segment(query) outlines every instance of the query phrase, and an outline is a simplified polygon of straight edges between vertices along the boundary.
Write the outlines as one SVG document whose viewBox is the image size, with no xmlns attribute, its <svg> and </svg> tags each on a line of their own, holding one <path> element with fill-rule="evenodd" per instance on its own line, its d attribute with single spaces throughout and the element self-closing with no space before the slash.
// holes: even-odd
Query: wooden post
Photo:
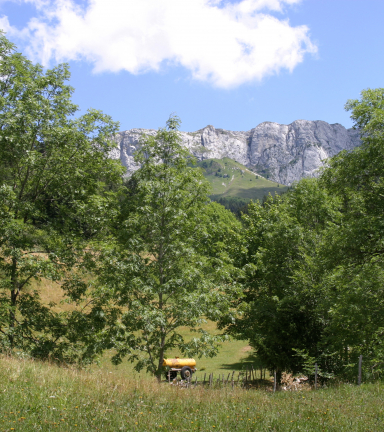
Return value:
<svg viewBox="0 0 384 432">
<path fill-rule="evenodd" d="M 362 375 L 362 357 L 364 356 L 360 355 L 359 357 L 358 374 L 358 385 L 361 385 Z"/>
<path fill-rule="evenodd" d="M 251 367 L 252 379 L 253 382 L 255 379 L 255 377 L 254 374 L 255 376 L 253 364 Z"/>
<path fill-rule="evenodd" d="M 204 377 L 203 385 L 205 385 L 206 378 L 206 374 L 205 372 Z"/>
<path fill-rule="evenodd" d="M 228 384 L 230 376 L 230 374 L 229 372 L 226 382 L 226 384 Z"/>
<path fill-rule="evenodd" d="M 316 362 L 315 365 L 315 390 L 317 390 L 317 382 L 318 370 L 318 366 Z"/>
<path fill-rule="evenodd" d="M 197 384 L 197 375 L 196 375 L 194 388 L 196 388 Z"/>
<path fill-rule="evenodd" d="M 238 381 L 239 383 L 240 373 L 239 371 L 237 383 Z"/>
<path fill-rule="evenodd" d="M 274 372 L 274 387 L 273 391 L 275 394 L 276 390 L 276 380 L 277 382 L 276 375 L 276 369 Z"/>
</svg>

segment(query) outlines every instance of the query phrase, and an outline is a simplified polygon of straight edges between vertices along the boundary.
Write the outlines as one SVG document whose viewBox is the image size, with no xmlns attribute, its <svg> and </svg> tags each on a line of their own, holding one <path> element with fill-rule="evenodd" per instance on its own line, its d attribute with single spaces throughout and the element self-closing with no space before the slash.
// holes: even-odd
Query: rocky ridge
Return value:
<svg viewBox="0 0 384 432">
<path fill-rule="evenodd" d="M 282 184 L 289 185 L 303 177 L 316 176 L 318 169 L 324 165 L 326 159 L 345 149 L 350 150 L 360 144 L 359 132 L 353 129 L 347 129 L 339 124 L 332 124 L 322 121 L 297 120 L 287 126 L 272 122 L 264 122 L 246 132 L 217 129 L 210 125 L 195 132 L 180 132 L 182 142 L 198 160 L 228 157 L 244 165 L 250 169 L 272 180 Z M 139 140 L 142 134 L 155 135 L 157 130 L 137 129 L 117 133 L 115 139 L 118 144 L 111 157 L 120 160 L 127 169 L 128 175 L 140 167 L 134 162 L 134 153 L 139 145 Z"/>
</svg>

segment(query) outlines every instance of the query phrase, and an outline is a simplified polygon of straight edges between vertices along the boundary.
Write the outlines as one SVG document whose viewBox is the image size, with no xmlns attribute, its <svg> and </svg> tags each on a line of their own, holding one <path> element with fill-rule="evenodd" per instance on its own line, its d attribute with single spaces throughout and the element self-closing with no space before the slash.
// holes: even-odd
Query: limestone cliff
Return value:
<svg viewBox="0 0 384 432">
<path fill-rule="evenodd" d="M 216 129 L 210 125 L 195 132 L 180 132 L 183 143 L 199 160 L 217 158 L 229 157 L 268 178 L 282 184 L 289 185 L 296 181 L 308 176 L 315 176 L 319 167 L 323 166 L 325 160 L 344 149 L 350 150 L 360 144 L 359 134 L 356 130 L 344 128 L 341 124 L 329 124 L 323 121 L 317 121 L 297 120 L 289 125 L 283 125 L 271 122 L 264 122 L 246 132 L 241 132 Z M 154 135 L 156 130 L 133 129 L 117 134 L 116 139 L 118 146 L 111 157 L 121 159 L 129 174 L 138 168 L 133 159 L 133 155 L 139 144 L 139 139 L 142 134 Z"/>
</svg>

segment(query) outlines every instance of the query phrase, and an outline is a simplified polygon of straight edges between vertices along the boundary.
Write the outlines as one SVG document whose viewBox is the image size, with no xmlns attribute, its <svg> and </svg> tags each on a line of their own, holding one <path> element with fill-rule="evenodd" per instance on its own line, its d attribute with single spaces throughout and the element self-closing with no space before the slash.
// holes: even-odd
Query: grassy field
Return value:
<svg viewBox="0 0 384 432">
<path fill-rule="evenodd" d="M 235 387 L 211 388 L 200 385 L 184 388 L 163 382 L 159 385 L 156 381 L 122 377 L 111 371 L 83 371 L 61 368 L 49 364 L 0 356 L 0 431 L 49 431 L 53 430 L 70 431 L 252 431 L 384 431 L 384 395 L 381 383 L 363 385 L 359 387 L 352 385 L 342 385 L 326 389 L 276 393 L 266 390 L 243 389 Z"/>
<path fill-rule="evenodd" d="M 204 175 L 211 185 L 212 189 L 212 197 L 216 200 L 221 197 L 234 197 L 257 200 L 256 199 L 262 200 L 264 196 L 270 194 L 281 193 L 287 189 L 287 187 L 271 181 L 251 171 L 239 163 L 229 158 L 221 159 L 209 159 L 198 162 L 198 166 L 203 169 Z"/>
<path fill-rule="evenodd" d="M 231 371 L 241 371 L 248 367 L 259 367 L 257 360 L 252 355 L 252 351 L 247 342 L 232 339 L 223 343 L 217 356 L 212 358 L 208 358 L 196 359 L 197 363 L 197 369 L 202 373 L 227 374 Z M 38 290 L 44 304 L 47 305 L 52 301 L 57 305 L 52 308 L 58 312 L 75 308 L 73 304 L 61 303 L 64 297 L 64 293 L 59 284 L 44 279 L 38 282 L 34 281 L 28 289 L 29 291 Z M 132 364 L 125 361 L 121 364 L 117 366 L 112 365 L 110 359 L 114 353 L 108 352 L 100 359 L 99 364 L 92 366 L 92 371 L 96 372 L 100 370 L 107 373 L 111 371 L 118 376 L 125 377 L 131 377 L 138 376 L 134 369 Z M 186 327 L 180 327 L 180 332 L 185 338 L 186 342 L 197 334 L 192 332 Z M 202 327 L 211 333 L 215 334 L 219 333 L 215 323 L 209 321 Z M 174 351 L 167 353 L 167 357 L 182 356 L 180 352 Z M 139 379 L 145 379 L 148 375 L 142 372 Z"/>
</svg>

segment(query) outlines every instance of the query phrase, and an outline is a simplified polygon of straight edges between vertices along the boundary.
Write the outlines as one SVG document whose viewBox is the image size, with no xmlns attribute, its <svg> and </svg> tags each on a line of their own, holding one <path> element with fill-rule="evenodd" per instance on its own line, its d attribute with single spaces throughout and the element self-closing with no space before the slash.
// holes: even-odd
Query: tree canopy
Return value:
<svg viewBox="0 0 384 432">
<path fill-rule="evenodd" d="M 217 320 L 230 306 L 228 294 L 231 290 L 231 262 L 220 243 L 223 239 L 216 234 L 218 225 L 233 224 L 226 230 L 230 236 L 241 226 L 232 214 L 224 214 L 210 204 L 207 197 L 208 185 L 201 172 L 189 166 L 193 158 L 182 145 L 178 132 L 179 119 L 172 115 L 167 122 L 167 127 L 159 130 L 155 137 L 148 136 L 143 138 L 135 160 L 142 165 L 127 182 L 126 200 L 122 202 L 121 220 L 116 227 L 116 243 L 104 253 L 104 264 L 99 270 L 101 297 L 109 295 L 112 303 L 121 310 L 114 336 L 117 362 L 127 355 L 130 360 L 135 361 L 137 370 L 145 368 L 157 376 L 161 375 L 164 356 L 173 350 L 188 355 L 215 355 L 220 337 L 208 334 L 201 326 L 206 319 Z M 178 330 L 184 325 L 196 332 L 196 336 L 187 342 Z"/>
<path fill-rule="evenodd" d="M 109 190 L 109 185 L 121 183 L 122 167 L 108 157 L 113 145 L 111 138 L 118 125 L 100 111 L 90 110 L 82 116 L 75 118 L 77 107 L 71 101 L 72 88 L 66 84 L 70 76 L 66 64 L 44 72 L 41 66 L 35 65 L 18 53 L 4 35 L 0 35 L 0 96 L 0 342 L 3 348 L 17 348 L 42 358 L 49 356 L 65 360 L 81 359 L 87 350 L 80 335 L 86 333 L 86 323 L 93 310 L 62 313 L 54 312 L 54 308 L 42 302 L 38 291 L 30 288 L 32 282 L 44 279 L 58 282 L 69 299 L 77 302 L 85 292 L 86 286 L 80 275 L 81 263 L 85 260 L 87 243 L 102 238 L 114 213 L 115 194 Z"/>
<path fill-rule="evenodd" d="M 384 327 L 383 280 L 383 204 L 384 153 L 383 112 L 384 89 L 362 91 L 361 100 L 349 101 L 346 106 L 361 133 L 362 145 L 350 152 L 345 151 L 332 158 L 318 179 L 305 179 L 299 182 L 287 193 L 281 197 L 269 198 L 263 205 L 253 204 L 244 218 L 246 226 L 244 237 L 246 251 L 239 263 L 247 273 L 243 281 L 246 299 L 242 306 L 245 314 L 228 328 L 231 333 L 241 337 L 247 337 L 265 364 L 272 369 L 297 372 L 305 370 L 307 363 L 318 363 L 324 376 L 336 375 L 350 377 L 355 375 L 358 355 L 363 354 L 367 374 L 382 373 L 384 365 L 384 353 L 381 342 Z"/>
</svg>

